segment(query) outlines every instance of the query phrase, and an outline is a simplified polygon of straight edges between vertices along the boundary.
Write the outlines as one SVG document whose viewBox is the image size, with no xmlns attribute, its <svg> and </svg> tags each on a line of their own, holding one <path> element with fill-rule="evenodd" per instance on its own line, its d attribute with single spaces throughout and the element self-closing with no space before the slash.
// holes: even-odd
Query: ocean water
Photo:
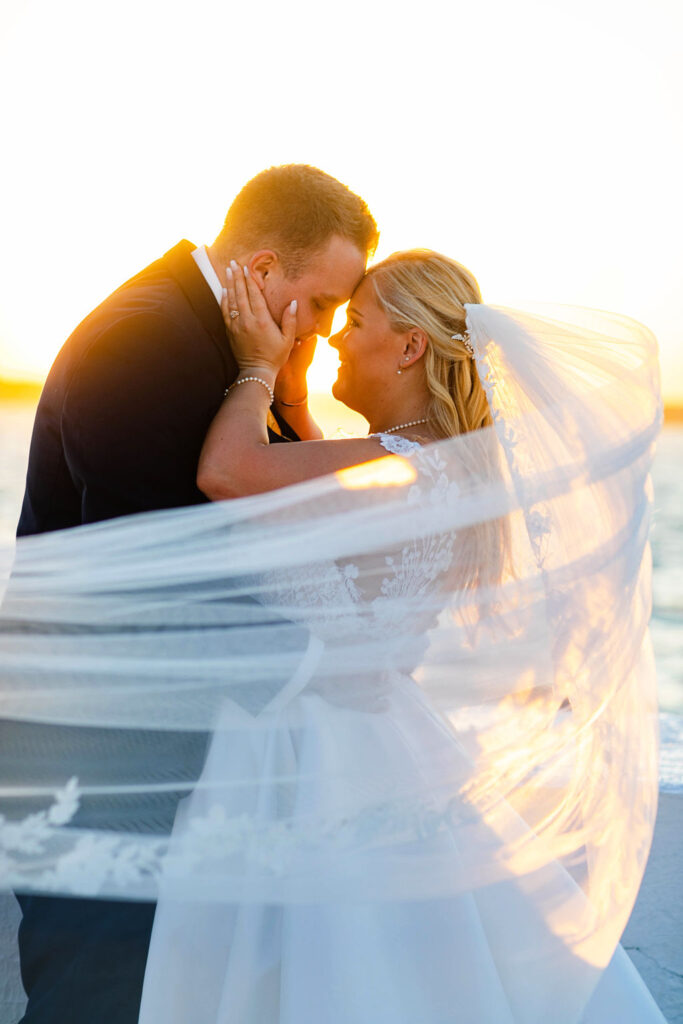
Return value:
<svg viewBox="0 0 683 1024">
<path fill-rule="evenodd" d="M 683 425 L 664 429 L 659 441 L 653 471 L 655 510 L 652 534 L 654 608 L 651 629 L 657 665 L 659 698 L 661 711 L 661 784 L 663 789 L 683 791 Z M 0 404 L 0 548 L 12 542 L 21 503 L 34 410 L 30 404 Z"/>
</svg>

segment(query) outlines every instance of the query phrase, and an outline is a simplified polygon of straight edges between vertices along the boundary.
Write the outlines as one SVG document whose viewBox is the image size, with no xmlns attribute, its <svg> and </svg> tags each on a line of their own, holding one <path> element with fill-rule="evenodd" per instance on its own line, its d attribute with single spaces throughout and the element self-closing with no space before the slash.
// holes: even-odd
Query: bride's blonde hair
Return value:
<svg viewBox="0 0 683 1024">
<path fill-rule="evenodd" d="M 446 438 L 491 425 L 492 421 L 487 401 L 472 358 L 463 340 L 453 339 L 453 335 L 465 335 L 466 329 L 464 304 L 482 303 L 479 287 L 472 273 L 454 260 L 428 249 L 416 249 L 395 253 L 369 269 L 367 273 L 373 284 L 377 300 L 386 314 L 393 329 L 401 332 L 416 326 L 424 330 L 429 339 L 424 358 L 426 382 L 431 398 L 427 415 L 438 436 Z"/>
<path fill-rule="evenodd" d="M 427 249 L 415 249 L 395 253 L 369 269 L 366 275 L 373 283 L 377 301 L 386 314 L 393 329 L 402 332 L 418 326 L 428 335 L 428 344 L 424 355 L 425 377 L 430 396 L 427 413 L 430 425 L 438 436 L 446 438 L 493 426 L 491 412 L 472 356 L 465 343 L 467 336 L 465 304 L 478 304 L 482 302 L 479 286 L 471 272 L 453 259 Z M 459 585 L 466 589 L 484 585 L 496 585 L 509 572 L 510 530 L 505 518 L 492 520 L 460 531 L 457 566 L 454 570 Z M 476 473 L 494 479 L 500 475 L 500 454 L 494 436 L 482 435 L 482 444 L 475 449 Z"/>
</svg>

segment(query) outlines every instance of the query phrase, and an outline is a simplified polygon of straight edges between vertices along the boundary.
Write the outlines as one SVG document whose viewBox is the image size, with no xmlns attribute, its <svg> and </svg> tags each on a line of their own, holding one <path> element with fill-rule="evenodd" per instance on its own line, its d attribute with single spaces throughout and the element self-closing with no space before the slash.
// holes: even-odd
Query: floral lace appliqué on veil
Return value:
<svg viewBox="0 0 683 1024">
<path fill-rule="evenodd" d="M 78 780 L 73 778 L 47 809 L 16 823 L 0 818 L 0 864 L 15 886 L 32 885 L 31 853 L 44 855 L 58 846 L 62 852 L 52 856 L 54 868 L 40 877 L 43 890 L 86 892 L 91 896 L 137 882 L 148 884 L 168 872 L 201 871 L 211 863 L 211 851 L 259 850 L 256 860 L 261 868 L 276 874 L 285 868 L 289 856 L 308 842 L 308 822 L 296 830 L 289 821 L 256 821 L 244 815 L 227 818 L 220 808 L 191 817 L 181 843 L 169 848 L 169 838 L 128 835 L 81 836 L 76 828 L 61 829 L 75 816 L 80 800 Z M 312 634 L 324 640 L 333 636 L 337 649 L 344 634 L 356 640 L 360 635 L 374 641 L 424 633 L 433 620 L 433 611 L 419 612 L 431 603 L 424 600 L 452 563 L 454 535 L 445 532 L 413 538 L 396 548 L 340 564 L 332 561 L 292 570 L 279 570 L 263 575 L 263 601 L 280 612 L 303 621 Z M 316 822 L 318 832 L 343 845 L 384 832 L 409 838 L 424 835 L 426 815 L 432 821 L 436 809 L 418 805 L 408 808 L 403 800 L 395 808 L 390 801 L 351 821 L 330 819 L 323 824 Z M 457 486 L 447 476 L 445 462 L 437 451 L 398 435 L 379 435 L 380 444 L 392 455 L 419 460 L 417 481 L 409 489 L 405 500 L 417 509 L 426 502 L 433 505 L 452 498 Z M 396 676 L 388 659 L 384 679 Z M 366 698 L 368 678 L 358 681 Z M 398 616 L 396 606 L 409 609 Z M 215 832 L 215 844 L 205 841 Z M 344 700 L 353 701 L 347 688 Z M 408 596 L 416 601 L 397 601 Z"/>
</svg>

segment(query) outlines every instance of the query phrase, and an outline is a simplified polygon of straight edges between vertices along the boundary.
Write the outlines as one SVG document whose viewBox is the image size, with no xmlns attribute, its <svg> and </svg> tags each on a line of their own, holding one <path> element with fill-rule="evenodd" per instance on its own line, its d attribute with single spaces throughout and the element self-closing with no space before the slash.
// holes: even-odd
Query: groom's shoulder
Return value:
<svg viewBox="0 0 683 1024">
<path fill-rule="evenodd" d="M 184 317 L 188 316 L 191 306 L 189 293 L 197 286 L 199 271 L 191 255 L 194 247 L 190 241 L 183 240 L 162 256 L 135 274 L 112 292 L 79 326 L 95 327 L 98 323 L 103 326 L 110 322 L 133 315 L 159 315 L 174 319 L 180 314 Z"/>
<path fill-rule="evenodd" d="M 126 281 L 93 310 L 73 331 L 60 350 L 50 371 L 48 382 L 62 393 L 86 363 L 110 358 L 157 361 L 176 358 L 208 359 L 213 365 L 216 355 L 211 339 L 218 329 L 224 331 L 220 308 L 191 255 L 195 247 L 189 241 L 183 240 L 162 256 Z"/>
<path fill-rule="evenodd" d="M 197 248 L 192 242 L 183 239 L 161 256 L 126 280 L 112 295 L 131 289 L 153 287 L 157 285 L 174 283 L 178 285 L 189 276 L 199 271 L 191 253 Z"/>
<path fill-rule="evenodd" d="M 204 320 L 212 322 L 220 311 L 191 254 L 195 247 L 189 241 L 183 240 L 165 254 L 124 282 L 79 323 L 67 340 L 60 355 L 80 356 L 101 340 L 116 334 L 136 336 L 138 340 L 146 336 L 164 333 L 166 337 L 175 334 L 195 335 Z"/>
</svg>

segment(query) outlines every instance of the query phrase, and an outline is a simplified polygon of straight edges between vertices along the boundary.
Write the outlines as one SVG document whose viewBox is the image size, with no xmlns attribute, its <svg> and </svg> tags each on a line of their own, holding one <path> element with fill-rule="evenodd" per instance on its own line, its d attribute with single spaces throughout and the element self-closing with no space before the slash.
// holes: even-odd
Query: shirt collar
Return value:
<svg viewBox="0 0 683 1024">
<path fill-rule="evenodd" d="M 205 244 L 192 251 L 191 255 L 211 290 L 219 306 L 221 305 L 223 287 L 212 265 Z"/>
</svg>

